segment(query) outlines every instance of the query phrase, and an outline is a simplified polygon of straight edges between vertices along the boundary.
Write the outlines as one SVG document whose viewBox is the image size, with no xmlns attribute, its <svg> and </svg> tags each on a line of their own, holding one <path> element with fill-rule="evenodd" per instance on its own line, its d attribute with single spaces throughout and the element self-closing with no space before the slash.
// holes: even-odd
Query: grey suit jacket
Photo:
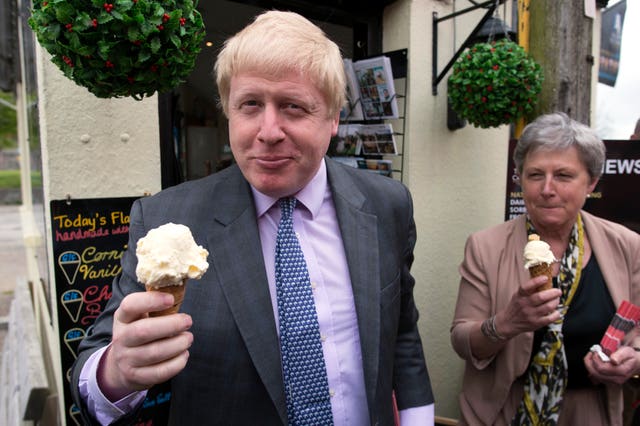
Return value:
<svg viewBox="0 0 640 426">
<path fill-rule="evenodd" d="M 217 174 L 170 188 L 150 197 L 137 200 L 132 207 L 128 249 L 122 258 L 123 274 L 114 280 L 112 298 L 81 344 L 79 356 L 72 373 L 72 392 L 77 405 L 82 407 L 77 388 L 79 372 L 89 355 L 110 341 L 113 315 L 124 295 L 145 289 L 136 279 L 136 241 L 149 230 L 167 222 L 181 223 L 190 227 L 196 241 L 209 251 L 209 269 L 200 281 L 191 281 L 181 310 L 192 315 L 194 340 L 186 368 L 170 381 L 172 389 L 170 424 L 273 425 L 286 424 L 286 408 L 278 339 L 261 249 L 256 215 L 249 184 L 235 165 Z M 360 332 L 367 399 L 371 424 L 393 425 L 392 392 L 395 388 L 399 409 L 434 403 L 417 326 L 418 313 L 413 300 L 414 280 L 410 273 L 416 236 L 411 197 L 405 187 L 397 181 L 341 165 L 327 158 L 327 171 L 349 266 Z"/>
</svg>

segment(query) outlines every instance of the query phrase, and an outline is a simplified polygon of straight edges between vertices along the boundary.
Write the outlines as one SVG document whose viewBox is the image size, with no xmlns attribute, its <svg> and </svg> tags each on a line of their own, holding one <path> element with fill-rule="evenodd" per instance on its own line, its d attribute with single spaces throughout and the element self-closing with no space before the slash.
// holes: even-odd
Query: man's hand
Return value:
<svg viewBox="0 0 640 426">
<path fill-rule="evenodd" d="M 156 384 L 161 383 L 175 376 L 185 367 L 189 356 L 188 350 L 193 342 L 193 335 L 189 330 L 193 322 L 189 315 L 180 313 L 161 317 L 149 318 L 149 312 L 162 310 L 171 306 L 173 302 L 173 296 L 159 292 L 136 292 L 125 297 L 114 314 L 112 343 L 103 356 L 98 369 L 98 383 L 104 395 L 113 402 L 118 400 L 134 391 L 147 389 Z"/>
</svg>

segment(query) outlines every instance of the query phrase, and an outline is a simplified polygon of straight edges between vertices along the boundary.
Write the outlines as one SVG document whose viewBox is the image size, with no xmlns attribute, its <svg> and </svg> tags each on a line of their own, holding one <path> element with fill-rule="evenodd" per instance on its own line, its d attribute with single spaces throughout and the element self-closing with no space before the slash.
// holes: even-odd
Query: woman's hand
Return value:
<svg viewBox="0 0 640 426">
<path fill-rule="evenodd" d="M 633 348 L 628 346 L 622 346 L 610 356 L 610 362 L 603 361 L 597 354 L 590 352 L 584 357 L 584 363 L 587 370 L 592 381 L 597 384 L 614 384 L 621 385 L 632 377 L 640 372 L 640 353 Z"/>
<path fill-rule="evenodd" d="M 558 309 L 561 290 L 555 288 L 539 292 L 534 291 L 546 282 L 546 277 L 537 277 L 524 283 L 512 297 L 506 308 L 495 315 L 494 323 L 497 334 L 504 339 L 493 341 L 482 332 L 482 326 L 480 322 L 470 336 L 472 353 L 479 359 L 485 359 L 491 357 L 501 350 L 505 342 L 521 333 L 535 330 L 551 323 L 560 318 L 561 314 Z"/>
<path fill-rule="evenodd" d="M 496 328 L 499 334 L 507 338 L 511 338 L 521 333 L 535 330 L 545 326 L 559 319 L 562 315 L 558 308 L 561 294 L 561 290 L 554 288 L 547 290 L 537 292 L 536 289 L 545 283 L 547 279 L 546 277 L 537 277 L 531 279 L 524 283 L 512 297 L 506 308 L 502 311 L 497 313 L 495 318 Z"/>
</svg>

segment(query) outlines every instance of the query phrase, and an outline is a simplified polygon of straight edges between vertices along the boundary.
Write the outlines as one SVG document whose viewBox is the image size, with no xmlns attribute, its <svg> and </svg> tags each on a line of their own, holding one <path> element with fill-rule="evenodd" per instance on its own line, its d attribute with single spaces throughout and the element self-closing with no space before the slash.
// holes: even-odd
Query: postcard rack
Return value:
<svg viewBox="0 0 640 426">
<path fill-rule="evenodd" d="M 328 153 L 332 158 L 355 167 L 366 169 L 371 172 L 386 175 L 402 181 L 403 177 L 405 134 L 406 97 L 408 84 L 407 71 L 408 49 L 403 49 L 382 53 L 353 61 L 347 60 L 348 66 L 357 69 L 352 78 L 357 80 L 357 87 L 348 88 L 348 92 L 353 96 L 341 117 L 338 135 L 332 142 Z M 371 74 L 370 79 L 364 76 L 363 69 Z M 372 90 L 375 94 L 372 100 L 370 96 Z M 388 81 L 382 74 L 390 76 Z M 347 70 L 347 79 L 349 82 L 349 74 Z M 385 99 L 394 102 L 384 102 Z"/>
</svg>

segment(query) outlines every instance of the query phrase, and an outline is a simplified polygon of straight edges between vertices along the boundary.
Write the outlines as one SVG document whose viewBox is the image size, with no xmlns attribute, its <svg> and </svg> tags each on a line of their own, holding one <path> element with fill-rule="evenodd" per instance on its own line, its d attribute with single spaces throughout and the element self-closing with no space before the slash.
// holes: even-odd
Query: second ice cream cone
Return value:
<svg viewBox="0 0 640 426">
<path fill-rule="evenodd" d="M 548 243 L 541 240 L 539 234 L 532 234 L 528 236 L 528 241 L 524 248 L 523 254 L 524 266 L 529 272 L 531 278 L 542 276 L 547 276 L 547 283 L 538 287 L 535 291 L 541 291 L 549 289 L 553 287 L 553 283 L 552 279 L 553 275 L 553 263 L 557 261 Z"/>
<path fill-rule="evenodd" d="M 547 276 L 547 282 L 543 285 L 537 287 L 536 291 L 541 291 L 551 289 L 553 286 L 552 264 L 542 263 L 531 266 L 528 268 L 531 278 L 534 278 L 540 276 Z"/>
<path fill-rule="evenodd" d="M 146 291 L 157 291 L 174 295 L 174 304 L 170 307 L 164 310 L 154 312 L 150 312 L 150 317 L 156 317 L 173 314 L 178 312 L 184 299 L 186 288 L 187 279 L 184 279 L 182 285 L 172 285 L 160 287 L 155 287 L 146 283 Z"/>
</svg>

